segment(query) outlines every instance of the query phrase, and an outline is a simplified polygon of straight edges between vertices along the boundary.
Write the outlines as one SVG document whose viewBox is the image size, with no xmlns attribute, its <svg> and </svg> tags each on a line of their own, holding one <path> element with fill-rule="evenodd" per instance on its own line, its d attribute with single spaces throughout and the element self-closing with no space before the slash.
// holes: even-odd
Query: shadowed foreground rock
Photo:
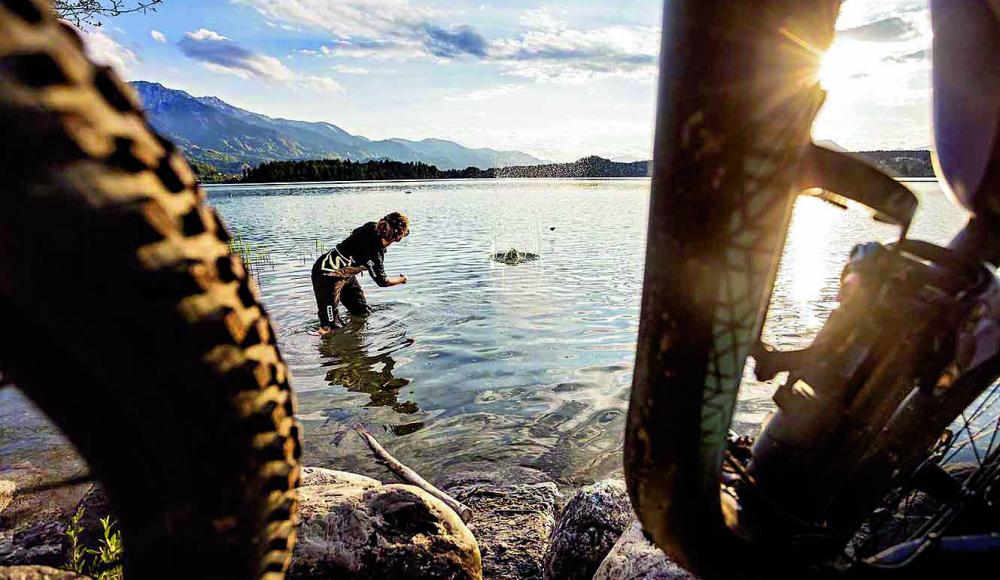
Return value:
<svg viewBox="0 0 1000 580">
<path fill-rule="evenodd" d="M 482 577 L 482 564 L 476 540 L 455 513 L 434 497 L 413 486 L 395 484 L 383 485 L 373 479 L 353 474 L 316 468 L 305 468 L 300 494 L 301 518 L 290 578 L 392 578 L 477 579 Z"/>
<path fill-rule="evenodd" d="M 17 566 L 13 567 L 0 567 L 0 580 L 83 580 L 90 577 L 83 576 L 75 573 L 44 566 Z"/>
<path fill-rule="evenodd" d="M 9 504 L 0 512 L 0 566 L 60 566 L 65 560 L 63 547 L 65 524 L 86 490 L 86 485 L 58 486 L 50 489 L 29 493 L 21 491 L 36 485 L 43 485 L 60 477 L 73 477 L 73 473 L 52 471 L 27 462 L 22 462 L 14 465 L 0 465 L 0 478 L 13 484 L 4 486 L 11 493 L 0 500 Z"/>
<path fill-rule="evenodd" d="M 474 514 L 470 527 L 477 538 L 482 553 L 484 577 L 488 579 L 541 579 L 543 575 L 543 555 L 555 523 L 556 504 L 560 497 L 557 487 L 553 482 L 537 482 L 545 476 L 534 470 L 506 468 L 482 473 L 464 473 L 451 477 L 443 486 L 447 492 L 472 509 Z"/>
<path fill-rule="evenodd" d="M 696 578 L 668 558 L 665 554 L 646 539 L 638 521 L 634 521 L 619 539 L 593 576 L 593 580 L 696 580 Z"/>
<path fill-rule="evenodd" d="M 547 580 L 590 580 L 616 542 L 626 530 L 633 518 L 630 502 L 624 482 L 619 480 L 609 480 L 596 483 L 581 490 L 574 495 L 563 510 L 546 552 L 544 562 L 544 575 Z"/>
</svg>

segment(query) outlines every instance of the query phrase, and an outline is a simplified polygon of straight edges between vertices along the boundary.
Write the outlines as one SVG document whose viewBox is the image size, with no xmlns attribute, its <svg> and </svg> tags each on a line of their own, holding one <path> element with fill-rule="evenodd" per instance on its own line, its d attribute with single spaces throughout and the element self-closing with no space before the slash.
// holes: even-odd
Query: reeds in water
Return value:
<svg viewBox="0 0 1000 580">
<path fill-rule="evenodd" d="M 252 244 L 244 240 L 241 235 L 237 235 L 229 241 L 229 247 L 230 253 L 240 258 L 249 274 L 256 279 L 261 269 L 273 269 L 274 263 L 271 250 L 265 246 Z"/>
</svg>

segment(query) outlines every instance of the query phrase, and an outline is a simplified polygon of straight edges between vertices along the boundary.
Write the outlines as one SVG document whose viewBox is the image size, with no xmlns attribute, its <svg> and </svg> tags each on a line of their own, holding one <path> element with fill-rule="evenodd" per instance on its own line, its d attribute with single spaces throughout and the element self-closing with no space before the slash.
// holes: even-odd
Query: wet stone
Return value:
<svg viewBox="0 0 1000 580">
<path fill-rule="evenodd" d="M 646 539 L 638 521 L 634 521 L 616 543 L 593 576 L 593 580 L 696 580 L 696 578 L 667 557 L 662 551 Z"/>
<path fill-rule="evenodd" d="M 533 470 L 507 469 L 490 474 L 473 472 L 452 476 L 444 486 L 448 493 L 472 509 L 474 513 L 470 528 L 478 541 L 482 555 L 484 577 L 488 579 L 539 579 L 543 577 L 543 556 L 555 523 L 556 506 L 561 496 L 555 484 L 550 481 L 539 482 L 544 476 Z M 512 481 L 526 481 L 530 483 L 508 483 Z"/>
<path fill-rule="evenodd" d="M 396 484 L 382 485 L 373 479 L 343 472 L 307 468 L 300 491 L 300 523 L 289 578 L 406 578 L 477 579 L 482 577 L 482 564 L 475 538 L 454 512 L 434 497 L 413 486 Z"/>
<path fill-rule="evenodd" d="M 562 511 L 544 558 L 544 575 L 547 580 L 590 580 L 604 559 L 632 521 L 633 515 L 625 483 L 620 480 L 609 480 L 596 483 L 580 490 L 573 496 Z"/>
</svg>

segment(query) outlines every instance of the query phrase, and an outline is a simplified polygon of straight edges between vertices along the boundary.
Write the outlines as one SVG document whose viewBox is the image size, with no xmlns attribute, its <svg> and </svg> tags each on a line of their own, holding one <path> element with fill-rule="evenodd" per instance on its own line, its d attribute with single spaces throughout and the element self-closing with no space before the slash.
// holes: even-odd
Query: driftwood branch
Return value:
<svg viewBox="0 0 1000 580">
<path fill-rule="evenodd" d="M 414 471 L 400 462 L 381 446 L 372 434 L 364 427 L 356 424 L 355 430 L 377 458 L 381 462 L 398 477 L 405 482 L 417 487 L 439 499 L 454 511 L 467 524 L 472 518 L 473 512 L 470 508 L 431 484 Z"/>
</svg>

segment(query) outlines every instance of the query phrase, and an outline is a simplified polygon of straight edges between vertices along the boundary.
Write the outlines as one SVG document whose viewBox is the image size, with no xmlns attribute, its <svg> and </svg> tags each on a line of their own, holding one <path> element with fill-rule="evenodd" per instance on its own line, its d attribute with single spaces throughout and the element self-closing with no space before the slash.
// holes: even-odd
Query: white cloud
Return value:
<svg viewBox="0 0 1000 580">
<path fill-rule="evenodd" d="M 251 51 L 217 32 L 203 28 L 193 32 L 188 32 L 178 45 L 186 56 L 200 62 L 210 71 L 234 75 L 244 79 L 257 78 L 264 80 L 294 85 L 307 89 L 325 92 L 342 92 L 342 87 L 333 78 L 298 74 L 276 58 Z"/>
<path fill-rule="evenodd" d="M 660 28 L 652 26 L 613 26 L 583 30 L 572 28 L 560 14 L 550 9 L 526 10 L 519 18 L 524 30 L 518 38 L 495 41 L 491 46 L 489 59 L 503 64 L 507 74 L 538 80 L 580 82 L 602 77 L 621 77 L 637 79 L 652 79 L 656 77 L 660 38 Z"/>
<path fill-rule="evenodd" d="M 845 29 L 857 27 L 882 19 L 896 17 L 910 18 L 916 16 L 929 13 L 929 0 L 847 0 L 842 4 L 838 22 L 838 29 Z"/>
<path fill-rule="evenodd" d="M 335 65 L 331 68 L 337 72 L 344 74 L 359 75 L 365 75 L 369 74 L 369 70 L 365 68 L 346 65 Z"/>
<path fill-rule="evenodd" d="M 434 16 L 434 11 L 427 7 L 413 4 L 406 0 L 235 0 L 235 3 L 250 6 L 271 21 L 302 25 L 328 31 L 338 38 L 350 38 L 354 37 L 375 38 L 396 37 L 420 26 Z"/>
<path fill-rule="evenodd" d="M 320 47 L 321 55 L 330 57 L 371 58 L 378 60 L 406 60 L 426 57 L 427 55 L 421 42 L 413 40 L 382 41 L 360 40 L 353 41 L 347 40 L 340 40 L 330 45 L 324 45 Z"/>
<path fill-rule="evenodd" d="M 167 38 L 163 33 L 155 29 L 150 31 L 150 35 L 152 39 L 158 43 L 167 43 Z"/>
<path fill-rule="evenodd" d="M 86 52 L 95 62 L 113 67 L 120 76 L 128 76 L 131 66 L 139 62 L 136 53 L 122 45 L 110 36 L 99 30 L 82 31 L 81 35 L 84 40 Z"/>
<path fill-rule="evenodd" d="M 186 33 L 185 36 L 196 41 L 226 41 L 230 39 L 212 30 L 202 28 L 196 31 Z"/>
<path fill-rule="evenodd" d="M 343 87 L 334 79 L 330 77 L 318 76 L 300 76 L 295 79 L 295 83 L 302 88 L 323 92 L 338 93 L 343 91 Z"/>
<path fill-rule="evenodd" d="M 270 80 L 281 81 L 291 80 L 295 75 L 289 68 L 273 57 L 253 52 L 243 47 L 226 37 L 214 31 L 203 28 L 193 32 L 187 32 L 179 45 L 183 53 L 189 57 L 203 62 L 212 70 L 234 74 L 243 78 L 257 77 Z"/>
<path fill-rule="evenodd" d="M 480 101 L 492 99 L 501 96 L 510 94 L 521 90 L 524 86 L 511 84 L 506 84 L 498 86 L 469 92 L 463 94 L 446 97 L 445 100 L 454 101 Z"/>
<path fill-rule="evenodd" d="M 236 0 L 236 2 L 253 7 L 270 20 L 295 23 L 329 31 L 335 38 L 319 48 L 319 55 L 328 56 L 401 60 L 424 58 L 447 60 L 462 57 L 500 64 L 505 74 L 537 80 L 581 82 L 600 77 L 617 77 L 647 80 L 655 78 L 659 44 L 659 28 L 654 26 L 609 26 L 582 30 L 570 26 L 564 12 L 548 8 L 525 10 L 520 15 L 521 33 L 516 36 L 489 41 L 470 26 L 443 27 L 429 21 L 435 14 L 431 9 L 403 0 L 344 0 L 337 2 L 322 0 Z M 317 51 L 309 50 L 303 54 L 317 55 Z"/>
</svg>

